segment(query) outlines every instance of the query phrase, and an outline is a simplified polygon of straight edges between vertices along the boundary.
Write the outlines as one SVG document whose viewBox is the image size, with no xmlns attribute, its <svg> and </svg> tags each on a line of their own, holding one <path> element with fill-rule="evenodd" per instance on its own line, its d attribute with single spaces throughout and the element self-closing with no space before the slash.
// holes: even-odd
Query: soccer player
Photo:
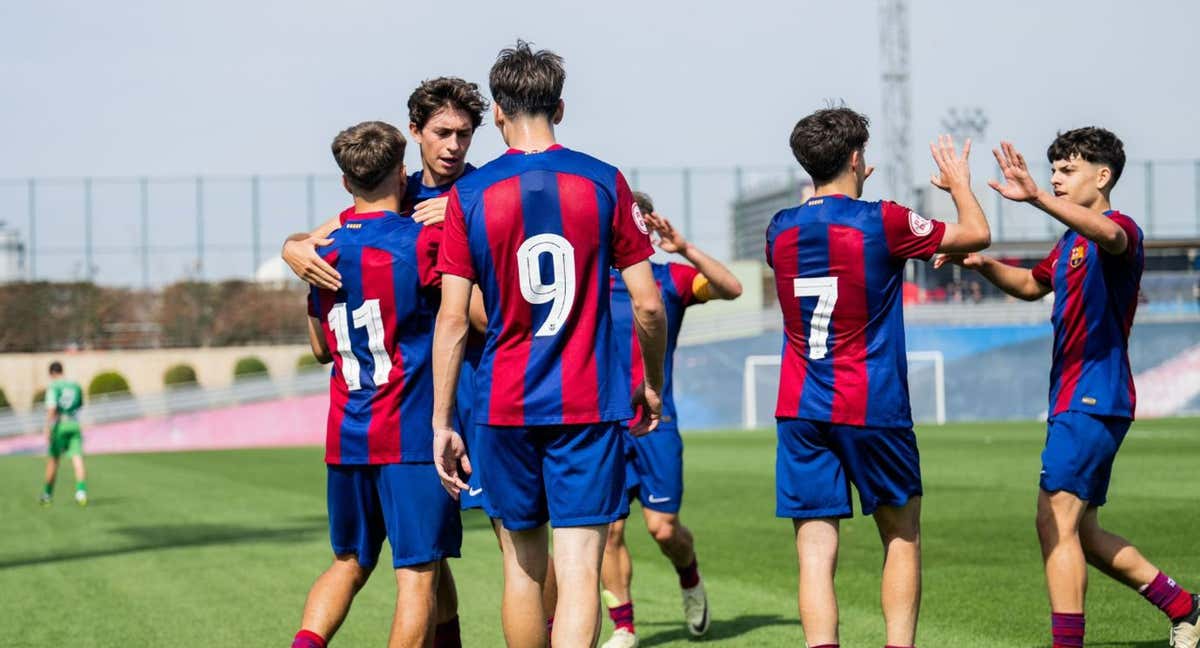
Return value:
<svg viewBox="0 0 1200 648">
<path fill-rule="evenodd" d="M 436 594 L 443 558 L 459 556 L 462 532 L 457 505 L 442 487 L 432 463 L 430 358 L 432 325 L 438 298 L 439 277 L 434 268 L 441 226 L 424 226 L 398 214 L 406 182 L 403 161 L 405 140 L 397 128 L 381 122 L 366 122 L 340 132 L 331 146 L 355 205 L 341 214 L 341 226 L 322 255 L 343 277 L 338 290 L 313 289 L 309 299 L 309 335 L 314 354 L 324 362 L 333 361 L 326 443 L 327 487 L 331 542 L 336 559 L 311 589 L 293 648 L 323 648 L 344 620 L 355 594 L 365 583 L 375 565 L 385 536 L 391 547 L 397 582 L 397 604 L 388 646 L 418 647 L 432 645 L 436 615 Z"/>
<path fill-rule="evenodd" d="M 465 160 L 475 132 L 482 122 L 488 103 L 475 84 L 456 77 L 439 77 L 423 81 L 411 94 L 407 103 L 409 114 L 409 133 L 419 146 L 422 168 L 408 177 L 404 198 L 401 202 L 401 214 L 417 222 L 432 225 L 443 222 L 448 190 L 456 180 L 475 169 Z M 296 275 L 317 287 L 334 290 L 340 287 L 341 276 L 334 267 L 324 261 L 316 250 L 330 243 L 329 236 L 340 227 L 339 217 L 334 217 L 310 233 L 294 234 L 285 241 L 282 256 Z M 459 389 L 457 418 L 468 447 L 473 444 L 474 426 L 470 424 L 473 395 L 473 372 L 482 353 L 483 308 L 476 290 L 472 312 L 474 329 L 469 342 Z M 448 562 L 443 561 L 439 581 L 436 647 L 452 648 L 461 644 L 456 587 Z M 460 500 L 462 510 L 486 508 L 478 474 L 471 476 L 470 488 Z"/>
<path fill-rule="evenodd" d="M 45 431 L 48 442 L 48 453 L 43 490 L 39 501 L 44 505 L 51 505 L 60 459 L 63 455 L 71 459 L 76 480 L 75 500 L 81 506 L 86 506 L 88 501 L 85 466 L 82 451 L 82 431 L 77 416 L 83 402 L 83 391 L 78 383 L 64 378 L 62 363 L 55 361 L 49 365 L 50 384 L 46 389 L 44 402 L 46 411 Z"/>
<path fill-rule="evenodd" d="M 847 108 L 819 110 L 797 122 L 789 142 L 796 158 L 815 183 L 814 195 L 798 206 L 778 212 L 767 229 L 766 261 L 773 267 L 785 331 L 777 409 L 777 516 L 793 519 L 799 566 L 799 611 L 807 644 L 814 648 L 838 645 L 838 609 L 834 589 L 840 519 L 852 516 L 851 483 L 858 489 L 863 514 L 873 515 L 884 547 L 881 595 L 888 647 L 914 646 L 920 596 L 919 514 L 922 491 L 918 454 L 909 401 L 901 295 L 905 262 L 912 257 L 927 260 L 937 251 L 977 251 L 990 245 L 990 229 L 970 186 L 969 140 L 960 153 L 946 136 L 930 147 L 940 173 L 932 183 L 951 194 L 957 209 L 958 223 L 932 221 L 897 203 L 860 201 L 865 181 L 874 170 L 865 162 L 864 149 L 869 137 L 867 118 Z"/>
<path fill-rule="evenodd" d="M 501 619 L 509 646 L 542 646 L 547 642 L 541 598 L 547 567 L 547 521 L 552 525 L 559 601 L 554 614 L 553 643 L 558 648 L 592 647 L 598 635 L 599 569 L 608 525 L 621 515 L 624 466 L 621 423 L 632 416 L 629 391 L 616 357 L 611 331 L 608 267 L 621 268 L 633 302 L 643 355 L 645 382 L 636 398 L 648 406 L 634 433 L 644 433 L 658 424 L 665 330 L 663 307 L 648 260 L 653 250 L 624 177 L 614 167 L 556 144 L 553 130 L 564 114 L 561 93 L 565 75 L 561 57 L 519 41 L 515 47 L 501 51 L 490 73 L 495 122 L 510 151 L 454 184 L 446 211 L 446 236 L 441 252 L 443 290 L 434 343 L 435 372 L 434 453 L 444 485 L 455 495 L 468 487 L 462 478 L 477 461 L 494 516 L 500 518 L 505 580 Z M 468 303 L 473 283 L 479 286 L 486 306 L 488 323 L 483 357 L 475 377 L 476 442 L 469 459 L 453 423 L 456 387 L 468 329 Z"/>
<path fill-rule="evenodd" d="M 663 413 L 657 431 L 641 437 L 627 436 L 626 496 L 640 500 L 647 530 L 679 574 L 686 625 L 690 633 L 699 637 L 707 632 L 710 621 L 706 593 L 699 574 L 692 532 L 678 518 L 683 494 L 682 454 L 683 450 L 672 389 L 673 356 L 686 308 L 715 299 L 735 299 L 743 292 L 740 282 L 726 267 L 689 242 L 666 218 L 658 215 L 649 196 L 637 191 L 632 195 L 652 232 L 658 235 L 658 247 L 667 253 L 680 254 L 692 264 L 652 262 L 653 271 L 667 314 L 667 342 L 664 367 Z M 601 572 L 605 600 L 615 631 L 603 648 L 631 648 L 637 646 L 631 590 L 632 558 L 624 540 L 625 520 L 617 520 L 610 525 Z M 619 357 L 635 388 L 642 382 L 640 351 L 630 305 L 630 296 L 619 273 L 614 270 L 612 274 L 612 316 Z"/>
<path fill-rule="evenodd" d="M 1126 158 L 1121 140 L 1105 128 L 1087 127 L 1060 133 L 1046 152 L 1052 168 L 1051 191 L 1042 190 L 1032 178 L 1022 155 L 1008 142 L 994 152 L 1005 180 L 989 184 L 1007 199 L 1031 203 L 1068 228 L 1051 252 L 1031 270 L 1011 266 L 980 254 L 940 256 L 935 262 L 938 267 L 950 261 L 974 270 L 1008 294 L 1031 302 L 1054 292 L 1052 319 L 1054 332 L 1046 444 L 1043 451 L 1036 524 L 1042 550 L 1052 614 L 1053 647 L 1084 646 L 1084 605 L 1088 564 L 1138 592 L 1171 619 L 1170 645 L 1179 648 L 1195 648 L 1200 642 L 1200 597 L 1185 590 L 1151 563 L 1129 541 L 1104 529 L 1098 521 L 1099 508 L 1105 504 L 1114 458 L 1135 416 L 1135 390 L 1128 354 L 1128 340 L 1137 305 L 1140 280 L 1144 265 L 1143 232 L 1130 217 L 1111 208 L 1110 195 L 1122 172 Z"/>
</svg>

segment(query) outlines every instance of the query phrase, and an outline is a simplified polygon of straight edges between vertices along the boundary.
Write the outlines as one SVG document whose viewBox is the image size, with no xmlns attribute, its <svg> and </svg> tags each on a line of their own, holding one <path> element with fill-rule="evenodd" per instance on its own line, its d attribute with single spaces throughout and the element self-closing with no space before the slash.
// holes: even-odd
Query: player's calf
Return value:
<svg viewBox="0 0 1200 648">
<path fill-rule="evenodd" d="M 420 648 L 427 645 L 433 636 L 437 609 L 437 587 L 439 572 L 439 562 L 435 561 L 418 565 L 396 569 L 397 595 L 395 613 L 388 648 Z"/>
</svg>

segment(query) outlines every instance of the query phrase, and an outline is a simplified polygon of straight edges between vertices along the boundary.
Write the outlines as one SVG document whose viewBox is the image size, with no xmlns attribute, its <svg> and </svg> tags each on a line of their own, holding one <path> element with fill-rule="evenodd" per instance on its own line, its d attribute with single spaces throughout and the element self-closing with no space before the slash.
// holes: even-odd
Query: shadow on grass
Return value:
<svg viewBox="0 0 1200 648">
<path fill-rule="evenodd" d="M 1100 643 L 1087 643 L 1092 648 L 1160 648 L 1165 645 L 1163 639 L 1156 639 L 1158 640 L 1142 641 L 1108 642 Z"/>
<path fill-rule="evenodd" d="M 69 551 L 48 555 L 33 555 L 0 558 L 0 570 L 23 567 L 171 549 L 227 544 L 240 544 L 264 542 L 281 543 L 308 542 L 312 536 L 327 529 L 325 516 L 297 518 L 291 526 L 268 528 L 240 525 L 199 523 L 144 526 L 127 526 L 114 528 L 110 532 L 127 537 L 131 544 L 115 547 L 100 547 L 82 550 Z"/>
<path fill-rule="evenodd" d="M 697 641 L 710 642 L 735 638 L 760 628 L 775 626 L 789 626 L 794 625 L 799 633 L 800 627 L 798 618 L 789 618 L 776 615 L 748 614 L 726 619 L 713 619 L 709 632 L 703 638 L 696 638 Z M 639 621 L 637 625 L 641 628 L 660 626 L 668 626 L 672 628 L 654 632 L 639 632 L 639 646 L 646 647 L 662 645 L 681 640 L 689 640 L 693 639 L 679 621 L 671 621 L 651 622 Z"/>
</svg>

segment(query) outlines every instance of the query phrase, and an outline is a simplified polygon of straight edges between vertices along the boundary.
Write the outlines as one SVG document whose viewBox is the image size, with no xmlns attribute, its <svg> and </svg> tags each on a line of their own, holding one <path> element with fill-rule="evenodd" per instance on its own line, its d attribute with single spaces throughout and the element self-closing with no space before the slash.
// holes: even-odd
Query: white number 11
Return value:
<svg viewBox="0 0 1200 648">
<path fill-rule="evenodd" d="M 818 277 L 816 278 L 797 278 L 793 280 L 794 294 L 797 298 L 817 296 L 818 300 L 812 316 L 808 341 L 810 359 L 817 360 L 825 358 L 828 352 L 827 341 L 831 317 L 838 298 L 838 277 Z"/>
<path fill-rule="evenodd" d="M 374 383 L 377 387 L 387 382 L 393 365 L 385 347 L 385 335 L 379 299 L 367 299 L 361 306 L 350 313 L 354 328 L 366 328 L 368 340 L 368 350 L 372 353 L 374 369 L 372 376 Z M 349 390 L 354 391 L 362 388 L 359 362 L 353 351 L 350 335 L 350 319 L 347 315 L 347 306 L 345 302 L 334 304 L 329 313 L 328 320 L 330 328 L 334 333 L 338 352 L 342 359 L 342 374 Z"/>
</svg>

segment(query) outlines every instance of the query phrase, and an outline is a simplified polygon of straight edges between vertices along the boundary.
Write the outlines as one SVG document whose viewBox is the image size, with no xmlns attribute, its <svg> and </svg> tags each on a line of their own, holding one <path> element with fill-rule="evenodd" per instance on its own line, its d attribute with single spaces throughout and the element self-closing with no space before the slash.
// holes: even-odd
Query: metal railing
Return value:
<svg viewBox="0 0 1200 648">
<path fill-rule="evenodd" d="M 324 366 L 298 372 L 286 378 L 272 378 L 266 375 L 244 376 L 228 387 L 208 388 L 197 386 L 177 386 L 156 394 L 137 396 L 127 393 L 109 394 L 88 398 L 80 410 L 79 419 L 83 427 L 113 422 L 197 411 L 282 398 L 323 393 L 329 389 L 329 370 Z M 45 420 L 45 410 L 39 406 L 30 411 L 21 414 L 8 409 L 0 409 L 0 437 L 39 432 L 43 427 Z"/>
<path fill-rule="evenodd" d="M 111 285 L 157 286 L 186 278 L 207 280 L 253 277 L 264 263 L 274 258 L 285 235 L 312 226 L 343 209 L 348 201 L 338 176 L 325 174 L 244 176 L 28 178 L 0 178 L 0 279 L 90 280 Z M 731 258 L 733 247 L 732 203 L 765 187 L 793 186 L 805 178 L 797 165 L 776 166 L 680 167 L 630 167 L 625 172 L 633 186 L 652 195 L 660 212 L 671 218 L 692 240 L 721 259 Z M 1119 208 L 1134 216 L 1152 238 L 1200 237 L 1200 160 L 1129 161 L 1113 197 Z M 1057 224 L 1026 206 L 1005 202 L 999 196 L 979 195 L 992 220 L 994 241 L 1044 239 L 1056 236 Z M 877 199 L 884 183 L 868 182 L 866 198 Z M 1035 163 L 1033 171 L 1041 181 L 1048 177 L 1048 166 Z M 975 173 L 981 181 L 995 175 L 995 170 Z"/>
</svg>

